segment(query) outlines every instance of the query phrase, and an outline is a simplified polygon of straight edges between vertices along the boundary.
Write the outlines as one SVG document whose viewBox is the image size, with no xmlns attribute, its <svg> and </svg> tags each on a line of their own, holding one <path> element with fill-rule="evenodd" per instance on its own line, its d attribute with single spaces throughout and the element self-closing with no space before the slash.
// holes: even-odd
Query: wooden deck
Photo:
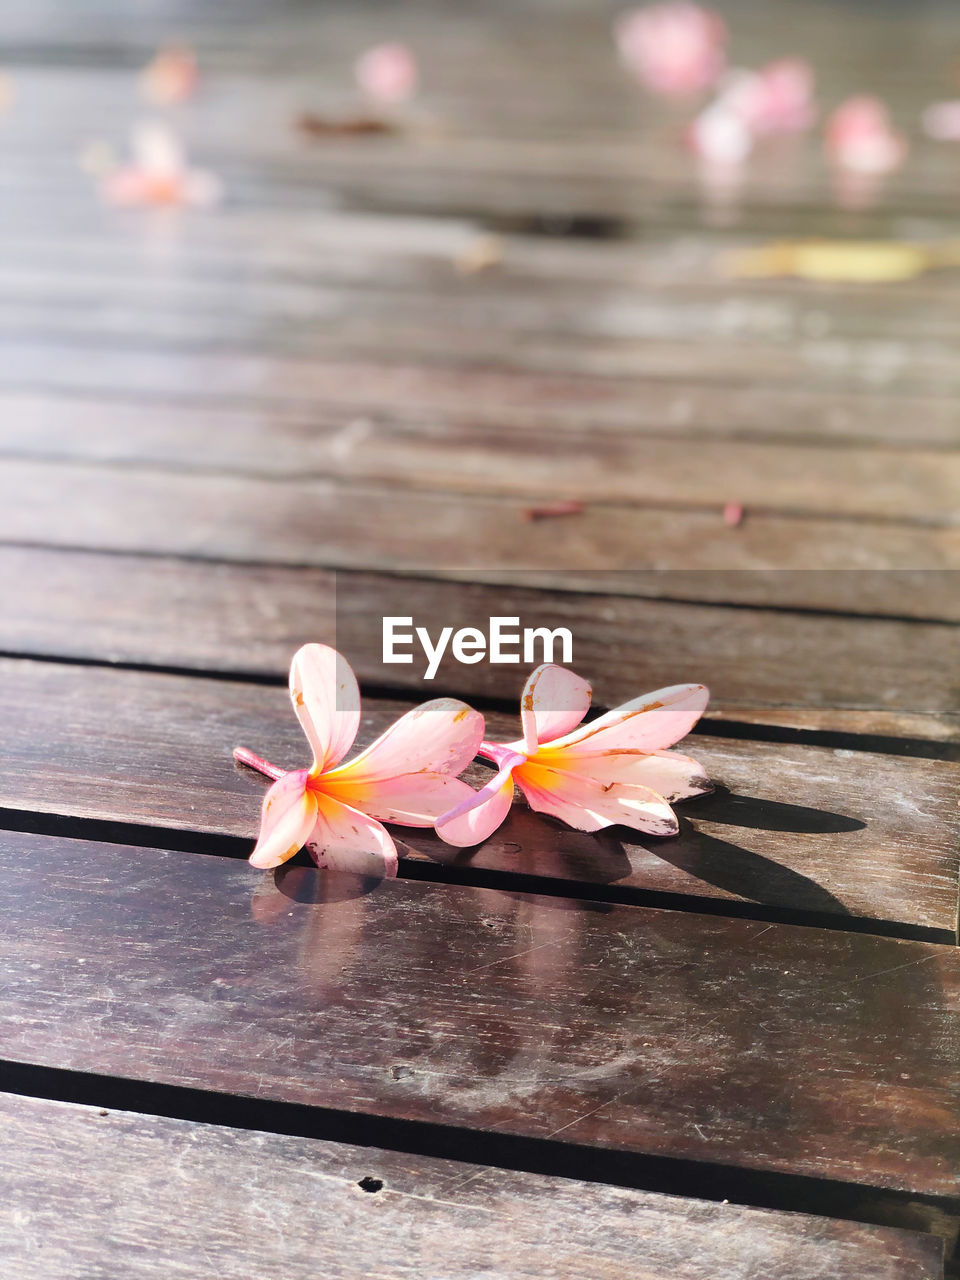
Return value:
<svg viewBox="0 0 960 1280">
<path fill-rule="evenodd" d="M 950 240 L 960 236 L 960 149 L 921 137 L 921 109 L 959 93 L 960 11 L 946 3 L 722 3 L 743 66 L 796 52 L 812 59 L 824 107 L 858 90 L 881 94 L 912 137 L 909 162 L 856 211 L 837 206 L 815 134 L 758 151 L 733 202 L 710 200 L 681 141 L 684 116 L 641 94 L 616 67 L 606 0 L 366 5 L 214 0 L 16 0 L 0 13 L 0 57 L 15 93 L 0 121 L 0 648 L 0 877 L 6 925 L 0 934 L 0 1269 L 18 1280 L 460 1276 L 645 1277 L 658 1280 L 936 1280 L 960 1272 L 960 952 L 959 948 L 960 270 L 884 285 L 729 279 L 720 255 L 781 236 Z M 676 839 L 566 830 L 517 804 L 505 826 L 475 851 L 403 829 L 399 879 L 376 884 L 314 869 L 303 856 L 272 874 L 247 865 L 264 788 L 229 753 L 241 741 L 294 768 L 304 747 L 284 689 L 291 654 L 305 640 L 338 644 L 364 688 L 363 745 L 414 703 L 443 692 L 476 700 L 496 737 L 514 737 L 522 670 L 445 661 L 430 685 L 418 666 L 384 666 L 379 623 L 389 613 L 461 627 L 501 614 L 574 632 L 574 665 L 607 708 L 663 683 L 704 681 L 714 698 L 690 745 L 718 789 L 680 807 Z M 226 190 L 217 209 L 111 209 L 77 159 L 95 141 L 123 148 L 131 121 L 166 118 Z M 318 138 L 294 127 L 299 115 L 356 116 L 355 55 L 389 37 L 417 50 L 424 84 L 392 133 Z M 151 111 L 137 98 L 137 71 L 174 37 L 197 49 L 201 87 L 190 103 Z"/>
</svg>

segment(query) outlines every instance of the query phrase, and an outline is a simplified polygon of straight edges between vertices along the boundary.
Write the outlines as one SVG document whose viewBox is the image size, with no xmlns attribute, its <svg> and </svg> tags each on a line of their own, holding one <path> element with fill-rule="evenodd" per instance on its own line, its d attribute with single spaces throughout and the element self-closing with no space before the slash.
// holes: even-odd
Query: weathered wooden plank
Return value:
<svg viewBox="0 0 960 1280">
<path fill-rule="evenodd" d="M 698 595 L 736 601 L 938 618 L 956 617 L 957 529 L 899 525 L 881 521 L 848 522 L 749 514 L 740 527 L 725 527 L 719 510 L 692 510 L 594 503 L 568 519 L 530 520 L 542 498 L 475 496 L 324 479 L 301 481 L 172 472 L 15 459 L 0 466 L 0 540 L 76 548 L 357 569 L 378 568 L 510 583 L 531 570 L 533 584 L 623 593 L 660 581 L 653 594 L 696 599 Z M 635 570 L 665 570 L 639 580 L 628 575 Z M 711 578 L 716 570 L 737 571 L 724 580 Z"/>
<path fill-rule="evenodd" d="M 818 747 L 723 740 L 698 734 L 686 744 L 718 786 L 716 794 L 679 805 L 682 833 L 669 841 L 643 837 L 622 828 L 595 835 L 576 832 L 531 813 L 521 801 L 496 835 L 469 854 L 446 845 L 431 832 L 397 827 L 403 855 L 466 870 L 489 871 L 611 889 L 614 897 L 651 893 L 673 895 L 695 910 L 698 903 L 737 903 L 854 928 L 865 920 L 890 932 L 924 932 L 944 942 L 956 937 L 958 884 L 957 764 Z M 6 660 L 0 660 L 5 750 L 0 767 L 0 807 L 183 830 L 203 835 L 255 837 L 264 787 L 256 776 L 232 765 L 232 747 L 250 745 L 284 768 L 301 767 L 307 750 L 284 689 L 164 675 Z M 366 744 L 410 704 L 366 698 L 359 744 Z M 511 740 L 518 734 L 516 717 L 488 713 L 488 733 L 496 740 Z M 491 774 L 477 764 L 467 777 L 480 786 Z"/>
<path fill-rule="evenodd" d="M 953 947 L 849 933 L 396 880 L 374 886 L 304 868 L 263 876 L 232 860 L 11 834 L 0 845 L 6 926 L 0 939 L 0 1022 L 7 1060 L 216 1090 L 225 1093 L 606 1149 L 633 1155 L 703 1160 L 757 1172 L 805 1175 L 920 1195 L 955 1197 L 960 1191 L 956 1114 L 960 1099 L 960 951 Z"/>
<path fill-rule="evenodd" d="M 25 1280 L 65 1280 L 93 1274 L 208 1280 L 212 1268 L 221 1280 L 312 1280 L 319 1273 L 336 1279 L 363 1275 L 475 1277 L 480 1270 L 506 1277 L 530 1276 L 613 1280 L 640 1267 L 647 1280 L 707 1280 L 720 1274 L 732 1280 L 775 1274 L 783 1280 L 938 1280 L 942 1275 L 942 1243 L 931 1235 L 826 1218 L 712 1203 L 388 1151 L 30 1098 L 1 1095 L 0 1104 L 5 1140 L 0 1150 L 0 1244 L 7 1267 Z"/>
<path fill-rule="evenodd" d="M 236 564 L 0 546 L 0 571 L 17 608 L 0 611 L 0 651 L 284 678 L 290 657 L 299 644 L 313 639 L 339 643 L 364 681 L 423 693 L 425 687 L 503 699 L 513 669 L 443 663 L 433 684 L 423 684 L 424 663 L 386 666 L 382 661 L 381 620 L 384 615 L 415 616 L 419 625 L 488 625 L 489 616 L 519 616 L 523 626 L 567 626 L 573 635 L 573 665 L 590 678 L 598 704 L 616 705 L 639 692 L 685 679 L 707 683 L 715 696 L 710 714 L 725 719 L 857 733 L 953 741 L 960 733 L 956 695 L 952 690 L 957 630 L 947 625 L 734 608 L 595 594 L 554 593 L 513 586 L 509 573 L 500 587 L 267 565 Z M 430 525 L 432 537 L 445 538 L 444 526 Z M 607 589 L 614 575 L 599 575 L 597 584 Z M 263 553 L 251 539 L 250 554 Z M 162 510 L 154 527 L 163 532 Z"/>
<path fill-rule="evenodd" d="M 51 454 L 57 459 L 166 466 L 303 481 L 329 478 L 522 499 L 567 496 L 594 503 L 639 506 L 650 504 L 716 509 L 729 501 L 768 514 L 903 518 L 934 526 L 960 519 L 960 451 L 804 445 L 701 440 L 694 444 L 661 436 L 610 434 L 584 427 L 587 437 L 443 420 L 426 424 L 347 419 L 327 424 L 265 421 L 260 427 L 247 415 L 213 414 L 84 404 L 72 412 L 56 403 L 41 418 L 20 416 L 0 431 L 0 452 Z M 960 539 L 954 565 L 960 570 Z"/>
</svg>

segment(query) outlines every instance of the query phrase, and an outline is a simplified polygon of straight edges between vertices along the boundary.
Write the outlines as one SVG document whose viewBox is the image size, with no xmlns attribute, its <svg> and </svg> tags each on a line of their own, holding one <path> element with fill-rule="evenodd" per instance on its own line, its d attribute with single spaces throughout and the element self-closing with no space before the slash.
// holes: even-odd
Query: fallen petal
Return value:
<svg viewBox="0 0 960 1280">
<path fill-rule="evenodd" d="M 314 825 L 306 841 L 307 849 L 319 868 L 344 871 L 362 875 L 392 878 L 396 876 L 398 868 L 397 850 L 392 838 L 379 822 L 365 814 L 329 796 L 320 795 Z"/>
<path fill-rule="evenodd" d="M 535 764 L 588 776 L 602 784 L 625 783 L 648 788 L 669 802 L 711 792 L 713 788 L 701 765 L 690 757 L 675 751 L 659 751 L 651 753 L 627 750 L 592 753 L 559 752 L 552 756 L 547 752 L 541 752 Z"/>
<path fill-rule="evenodd" d="M 331 782 L 370 783 L 422 772 L 458 775 L 475 756 L 483 738 L 484 720 L 483 715 L 456 698 L 438 698 L 425 703 L 402 716 L 368 747 L 352 760 L 329 773 L 326 780 Z"/>
<path fill-rule="evenodd" d="M 703 685 L 688 684 L 668 687 L 642 696 L 614 709 L 552 744 L 552 749 L 562 748 L 575 752 L 595 752 L 624 749 L 651 752 L 667 748 L 686 736 L 702 715 L 709 701 L 709 690 Z"/>
<path fill-rule="evenodd" d="M 306 644 L 294 655 L 290 670 L 290 693 L 295 711 L 314 753 L 314 766 L 311 773 L 315 776 L 337 765 L 352 745 L 360 723 L 360 696 L 356 678 L 348 663 L 336 650 L 322 644 Z"/>
<path fill-rule="evenodd" d="M 621 60 L 627 69 L 651 91 L 667 95 L 697 93 L 715 83 L 725 64 L 726 29 L 720 15 L 683 0 L 635 9 L 622 15 L 615 23 L 614 34 Z"/>
<path fill-rule="evenodd" d="M 375 781 L 335 781 L 328 775 L 323 779 L 324 792 L 380 821 L 420 827 L 431 826 L 443 815 L 476 794 L 468 784 L 450 774 L 434 772 L 417 772 Z"/>
<path fill-rule="evenodd" d="M 543 664 L 531 673 L 525 685 L 521 698 L 521 720 L 523 728 L 524 748 L 528 755 L 535 755 L 539 743 L 550 742 L 569 733 L 579 725 L 590 706 L 592 691 L 589 683 L 571 671 L 556 664 Z"/>
<path fill-rule="evenodd" d="M 360 88 L 371 98 L 381 103 L 395 104 L 409 99 L 415 91 L 418 83 L 418 70 L 416 60 L 408 47 L 400 43 L 386 43 L 374 47 L 362 54 L 355 64 L 355 76 Z"/>
<path fill-rule="evenodd" d="M 280 865 L 295 855 L 304 844 L 315 824 L 317 813 L 317 799 L 307 786 L 308 776 L 306 769 L 288 773 L 275 782 L 266 793 L 262 806 L 260 831 L 257 843 L 249 860 L 255 867 L 272 868 Z"/>
<path fill-rule="evenodd" d="M 655 836 L 671 836 L 677 834 L 678 822 L 665 798 L 648 787 L 620 782 L 604 783 L 595 778 L 571 771 L 548 768 L 530 761 L 515 771 L 515 777 L 532 810 L 558 818 L 577 830 L 594 831 L 612 825 L 624 825 Z"/>
<path fill-rule="evenodd" d="M 485 786 L 468 797 L 437 820 L 435 827 L 439 836 L 450 845 L 468 847 L 486 840 L 502 823 L 510 810 L 514 797 L 513 768 L 524 761 L 525 757 L 517 755 L 508 759 Z"/>
</svg>

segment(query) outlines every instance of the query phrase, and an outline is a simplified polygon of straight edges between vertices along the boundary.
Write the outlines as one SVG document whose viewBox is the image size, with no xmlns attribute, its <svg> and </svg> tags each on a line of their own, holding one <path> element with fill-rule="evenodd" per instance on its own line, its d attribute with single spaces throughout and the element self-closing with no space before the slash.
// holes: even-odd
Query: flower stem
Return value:
<svg viewBox="0 0 960 1280">
<path fill-rule="evenodd" d="M 275 780 L 281 778 L 286 771 L 272 764 L 244 747 L 236 747 L 233 752 L 234 759 L 239 762 Z"/>
</svg>

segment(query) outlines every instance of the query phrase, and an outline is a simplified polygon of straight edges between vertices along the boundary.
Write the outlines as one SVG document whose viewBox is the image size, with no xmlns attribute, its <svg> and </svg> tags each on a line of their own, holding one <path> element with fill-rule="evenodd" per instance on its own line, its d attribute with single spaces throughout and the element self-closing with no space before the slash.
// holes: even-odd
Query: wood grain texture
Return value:
<svg viewBox="0 0 960 1280">
<path fill-rule="evenodd" d="M 0 845 L 6 927 L 0 940 L 0 1022 L 6 1059 L 439 1125 L 451 1125 L 649 1156 L 681 1158 L 943 1197 L 960 1193 L 955 1117 L 960 1098 L 960 950 L 866 935 L 396 880 L 373 885 L 300 867 L 264 876 L 233 860 L 9 834 Z"/>
<path fill-rule="evenodd" d="M 95 406 L 87 407 L 85 423 L 54 405 L 46 417 L 18 415 L 0 430 L 0 451 L 51 453 L 55 459 L 107 462 L 299 481 L 340 477 L 353 481 L 522 499 L 568 496 L 592 503 L 643 507 L 649 504 L 713 509 L 735 500 L 754 512 L 768 514 L 905 518 L 932 525 L 949 524 L 960 515 L 960 451 L 804 445 L 700 440 L 692 447 L 689 441 L 591 431 L 587 449 L 582 438 L 551 431 L 441 422 L 423 425 L 357 420 L 355 413 L 329 425 L 265 421 L 260 427 L 249 417 Z M 954 565 L 960 569 L 960 547 Z"/>
<path fill-rule="evenodd" d="M 423 682 L 424 666 L 383 664 L 380 626 L 383 615 L 415 616 L 419 625 L 488 625 L 489 616 L 519 616 L 524 626 L 568 626 L 574 638 L 573 666 L 590 679 L 597 703 L 614 706 L 642 691 L 688 679 L 708 684 L 714 696 L 709 714 L 725 719 L 850 732 L 953 741 L 960 738 L 960 710 L 954 685 L 956 629 L 947 625 L 734 608 L 600 594 L 613 582 L 622 591 L 651 584 L 647 575 L 584 572 L 578 580 L 585 593 L 553 593 L 516 586 L 436 581 L 273 565 L 209 563 L 154 556 L 108 555 L 0 546 L 0 572 L 18 608 L 0 611 L 0 651 L 285 678 L 292 652 L 307 640 L 339 644 L 365 683 L 410 689 L 418 697 L 438 691 L 511 698 L 513 668 L 443 663 L 435 682 Z M 857 590 L 846 574 L 796 574 L 797 590 L 834 595 Z M 867 581 L 865 596 L 880 604 L 885 594 L 885 574 Z M 664 574 L 661 590 L 685 591 L 686 574 Z M 934 580 L 932 595 L 947 600 L 952 578 Z M 522 584 L 535 574 L 498 572 L 495 576 Z M 926 575 L 914 579 L 915 600 L 924 597 Z M 443 530 L 431 530 L 442 545 Z"/>
<path fill-rule="evenodd" d="M 219 1280 L 312 1280 L 318 1273 L 339 1279 L 362 1276 L 475 1278 L 478 1274 L 617 1280 L 627 1271 L 649 1280 L 746 1280 L 761 1274 L 791 1280 L 938 1280 L 942 1275 L 941 1242 L 931 1235 L 804 1215 L 749 1209 L 342 1144 L 4 1095 L 0 1107 L 6 1141 L 0 1151 L 0 1250 L 20 1280 L 76 1280 L 96 1274 L 121 1274 L 134 1280 L 209 1280 L 212 1268 Z M 374 1192 L 361 1189 L 364 1178 L 383 1184 Z"/>
<path fill-rule="evenodd" d="M 723 599 L 729 589 L 737 602 L 879 612 L 895 616 L 956 617 L 957 529 L 908 528 L 869 520 L 855 523 L 767 517 L 749 513 L 740 528 L 725 528 L 719 504 L 714 512 L 595 503 L 569 519 L 531 520 L 527 514 L 539 499 L 472 496 L 332 480 L 273 480 L 8 460 L 0 467 L 0 540 L 67 547 L 343 568 L 375 568 L 510 582 L 510 574 L 531 572 L 533 585 L 623 591 L 632 585 L 625 572 L 647 570 L 647 582 L 674 572 L 673 592 Z"/>
<path fill-rule="evenodd" d="M 843 924 L 863 919 L 932 931 L 943 942 L 956 937 L 958 880 L 957 764 L 823 748 L 723 740 L 699 734 L 689 738 L 686 749 L 703 764 L 718 791 L 678 806 L 682 834 L 669 840 L 641 837 L 620 826 L 598 835 L 575 832 L 529 811 L 521 800 L 499 832 L 473 852 L 451 848 L 427 830 L 395 828 L 405 856 L 466 868 L 553 879 L 574 893 L 578 884 L 677 895 L 695 909 L 698 901 L 747 902 Z M 6 709 L 4 758 L 0 766 L 0 805 L 8 808 L 191 831 L 206 834 L 255 838 L 264 788 L 257 776 L 232 764 L 232 747 L 248 745 L 283 767 L 302 767 L 307 749 L 284 689 L 143 673 L 0 660 L 0 699 Z M 366 699 L 359 743 L 365 746 L 410 704 Z M 508 741 L 518 733 L 514 717 L 487 714 L 488 735 Z M 467 776 L 476 786 L 490 773 L 478 763 Z"/>
</svg>

